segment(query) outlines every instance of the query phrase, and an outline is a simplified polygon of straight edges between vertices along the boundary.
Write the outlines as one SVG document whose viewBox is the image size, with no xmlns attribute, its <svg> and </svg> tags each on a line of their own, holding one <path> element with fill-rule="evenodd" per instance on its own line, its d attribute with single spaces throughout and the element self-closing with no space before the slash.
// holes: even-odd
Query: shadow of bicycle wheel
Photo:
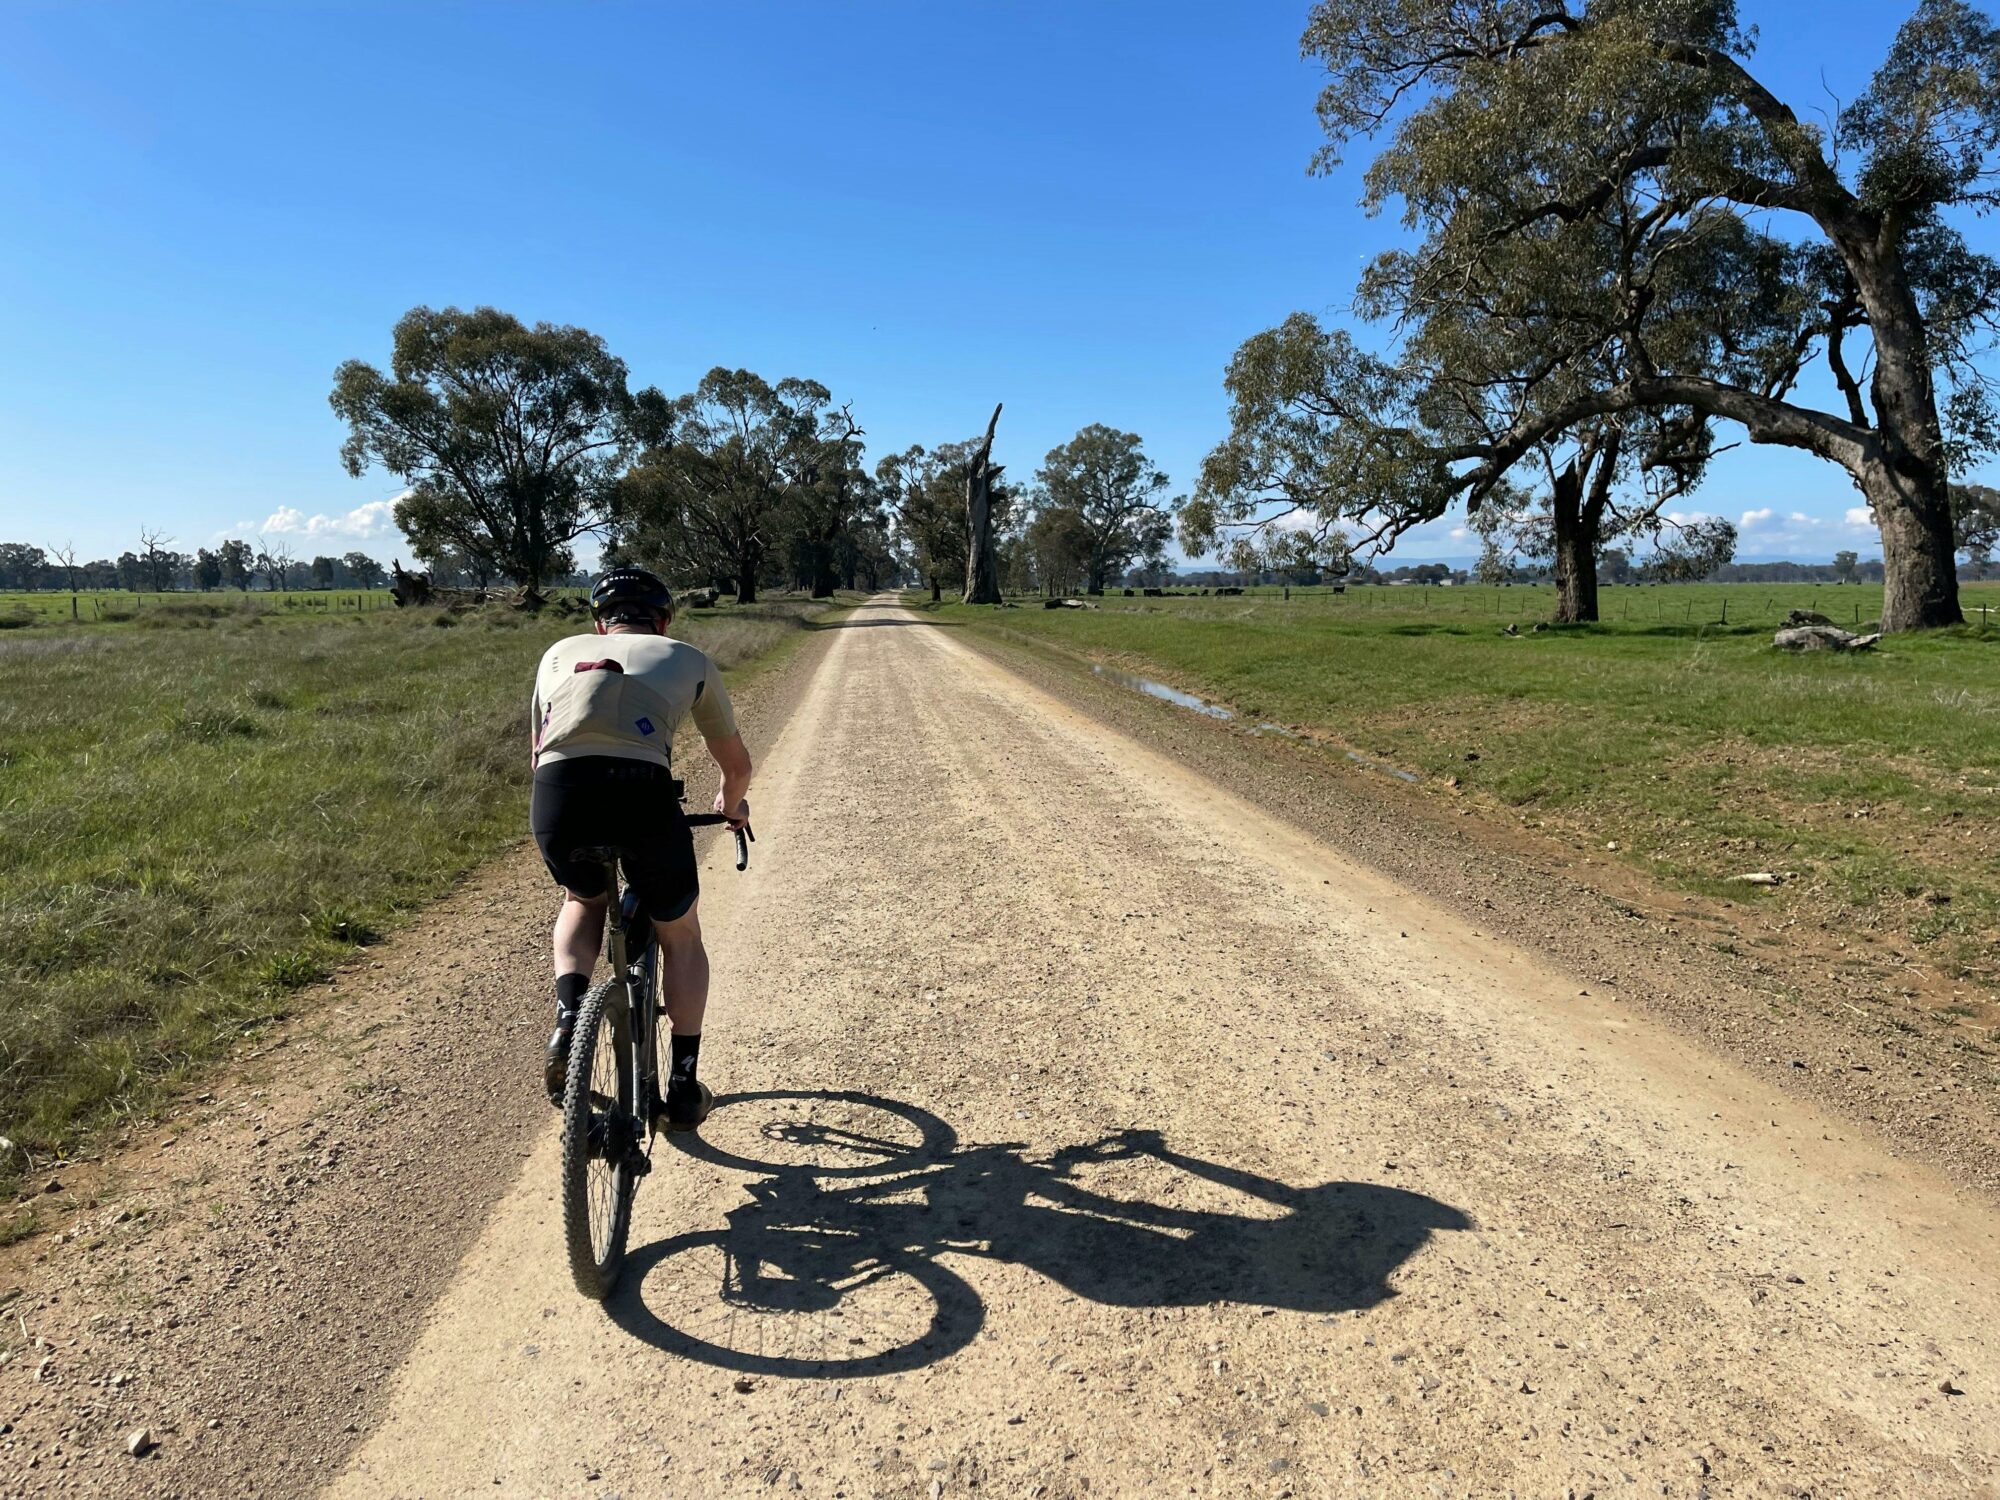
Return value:
<svg viewBox="0 0 2000 1500">
<path fill-rule="evenodd" d="M 617 1326 L 661 1350 L 747 1373 L 823 1378 L 896 1373 L 944 1359 L 977 1337 L 987 1312 L 974 1286 L 944 1259 L 980 1259 L 1023 1266 L 1088 1302 L 1125 1307 L 1183 1307 L 1231 1303 L 1310 1313 L 1363 1310 L 1395 1295 L 1389 1279 L 1436 1231 L 1470 1228 L 1465 1214 L 1423 1194 L 1370 1182 L 1332 1181 L 1300 1186 L 1177 1151 L 1157 1131 L 1129 1130 L 1037 1157 L 1018 1143 L 962 1145 L 948 1123 L 921 1107 L 852 1091 L 770 1091 L 721 1099 L 700 1135 L 672 1138 L 680 1152 L 746 1176 L 746 1199 L 717 1226 L 691 1230 L 632 1252 L 607 1310 Z"/>
</svg>

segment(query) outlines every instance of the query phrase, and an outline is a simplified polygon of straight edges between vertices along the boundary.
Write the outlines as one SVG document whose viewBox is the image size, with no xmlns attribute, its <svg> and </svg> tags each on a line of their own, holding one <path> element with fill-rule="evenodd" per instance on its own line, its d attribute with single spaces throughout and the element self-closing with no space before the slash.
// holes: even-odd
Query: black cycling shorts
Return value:
<svg viewBox="0 0 2000 1500">
<path fill-rule="evenodd" d="M 584 848 L 609 847 L 618 850 L 625 879 L 654 921 L 676 921 L 692 908 L 700 892 L 692 836 L 679 803 L 680 785 L 664 767 L 628 758 L 593 756 L 551 761 L 535 771 L 530 824 L 546 865 L 556 882 L 579 896 L 596 897 L 605 891 L 603 865 L 576 854 Z"/>
</svg>

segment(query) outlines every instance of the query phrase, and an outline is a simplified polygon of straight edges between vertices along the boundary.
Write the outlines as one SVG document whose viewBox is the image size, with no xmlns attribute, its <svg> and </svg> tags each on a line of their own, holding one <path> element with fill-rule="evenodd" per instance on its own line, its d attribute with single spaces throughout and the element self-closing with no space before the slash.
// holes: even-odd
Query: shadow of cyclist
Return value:
<svg viewBox="0 0 2000 1500">
<path fill-rule="evenodd" d="M 694 1230 L 633 1252 L 609 1312 L 626 1331 L 671 1352 L 748 1372 L 824 1377 L 890 1373 L 930 1363 L 969 1343 L 984 1322 L 984 1303 L 945 1260 L 970 1257 L 1020 1264 L 1095 1302 L 1126 1307 L 1170 1307 L 1225 1302 L 1317 1313 L 1364 1309 L 1394 1295 L 1388 1277 L 1436 1231 L 1471 1227 L 1465 1214 L 1424 1194 L 1349 1180 L 1301 1186 L 1176 1151 L 1156 1131 L 1129 1131 L 1037 1158 L 1016 1142 L 962 1147 L 941 1120 L 904 1103 L 862 1095 L 797 1093 L 726 1098 L 717 1107 L 836 1100 L 921 1126 L 923 1145 L 893 1150 L 876 1137 L 779 1122 L 764 1126 L 764 1139 L 821 1148 L 817 1161 L 753 1162 L 689 1137 L 675 1139 L 688 1154 L 755 1174 L 725 1227 Z M 1191 1196 L 1230 1207 L 1184 1207 L 1166 1200 Z"/>
</svg>

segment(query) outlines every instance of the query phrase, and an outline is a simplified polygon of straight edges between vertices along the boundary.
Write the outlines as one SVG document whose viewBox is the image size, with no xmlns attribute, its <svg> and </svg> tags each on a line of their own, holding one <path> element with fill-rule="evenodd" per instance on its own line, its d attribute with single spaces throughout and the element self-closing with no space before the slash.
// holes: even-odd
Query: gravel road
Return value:
<svg viewBox="0 0 2000 1500">
<path fill-rule="evenodd" d="M 703 1066 L 726 1100 L 697 1145 L 667 1150 L 641 1197 L 628 1288 L 606 1313 L 567 1291 L 553 1228 L 551 1133 L 493 1212 L 394 1380 L 386 1413 L 331 1494 L 959 1494 L 1941 1494 L 1990 1492 L 2000 1439 L 1992 1212 L 1831 1119 L 1124 739 L 897 608 L 880 605 L 844 627 L 765 765 L 758 865 L 745 880 L 712 864 L 705 907 L 719 994 Z"/>
<path fill-rule="evenodd" d="M 716 974 L 703 1069 L 722 1101 L 700 1136 L 662 1144 L 640 1196 L 625 1287 L 604 1307 L 570 1291 L 557 1231 L 553 1117 L 516 1110 L 541 1016 L 523 1011 L 533 963 L 524 861 L 476 886 L 495 939 L 469 987 L 508 1038 L 492 1149 L 468 1144 L 471 1184 L 388 1157 L 373 1179 L 387 1210 L 331 1240 L 340 1205 L 368 1202 L 366 1175 L 340 1200 L 308 1181 L 294 1244 L 323 1300 L 238 1296 L 149 1331 L 205 1369 L 237 1369 L 219 1437 L 193 1394 L 176 1394 L 152 1459 L 102 1452 L 113 1397 L 107 1359 L 64 1351 L 114 1305 L 105 1274 L 17 1300 L 49 1336 L 53 1386 L 8 1408 L 35 1431 L 77 1407 L 91 1492 L 538 1496 L 1363 1495 L 1988 1495 L 2000 1464 L 2000 1317 L 1993 1204 L 1832 1109 L 1746 1069 L 1573 965 L 1365 865 L 884 600 L 831 631 L 802 668 L 777 737 L 760 741 L 756 862 L 741 878 L 711 845 L 702 907 Z M 43 1444 L 0 1492 L 54 1493 L 75 1470 Z M 179 1221 L 190 1262 L 280 1277 Z M 290 1364 L 338 1333 L 350 1367 L 285 1386 Z M 269 1133 L 316 1153 L 323 1117 L 295 1106 Z M 321 1175 L 379 1160 L 358 1117 Z M 226 1466 L 188 1458 L 236 1432 Z M 0 1464 L 27 1447 L 0 1424 Z M 259 1376 L 289 1394 L 259 1406 Z"/>
</svg>

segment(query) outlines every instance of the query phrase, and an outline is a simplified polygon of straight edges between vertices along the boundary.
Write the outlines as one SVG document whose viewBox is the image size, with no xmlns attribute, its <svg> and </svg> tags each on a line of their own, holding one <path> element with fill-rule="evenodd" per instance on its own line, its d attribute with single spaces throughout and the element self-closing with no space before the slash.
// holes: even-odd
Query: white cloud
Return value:
<svg viewBox="0 0 2000 1500">
<path fill-rule="evenodd" d="M 1869 551 L 1877 533 L 1873 519 L 1866 507 L 1849 507 L 1840 515 L 1814 515 L 1798 510 L 1780 514 L 1773 506 L 1744 511 L 1737 522 L 1745 544 L 1742 555 L 1748 558 L 1789 557 L 1803 561 L 1829 556 L 1834 550 L 1851 548 Z"/>
<path fill-rule="evenodd" d="M 402 495 L 369 502 L 340 515 L 316 514 L 309 517 L 296 507 L 284 506 L 273 512 L 258 529 L 259 533 L 316 540 L 367 540 L 395 534 L 394 507 Z"/>
</svg>

